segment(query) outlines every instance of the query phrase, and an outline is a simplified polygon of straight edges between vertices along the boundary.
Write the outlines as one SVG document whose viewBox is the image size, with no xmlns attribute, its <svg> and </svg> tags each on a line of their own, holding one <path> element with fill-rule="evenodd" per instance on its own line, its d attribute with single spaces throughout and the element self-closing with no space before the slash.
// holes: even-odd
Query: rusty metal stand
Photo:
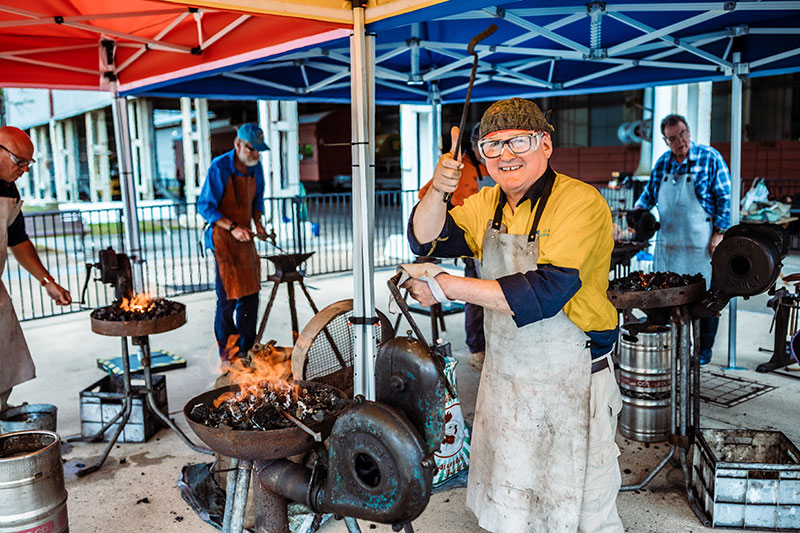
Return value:
<svg viewBox="0 0 800 533">
<path fill-rule="evenodd" d="M 124 403 L 124 407 L 106 424 L 93 436 L 85 440 L 92 442 L 100 440 L 108 429 L 121 417 L 123 417 L 112 437 L 106 446 L 100 458 L 95 464 L 77 471 L 77 476 L 82 477 L 100 469 L 104 463 L 128 421 L 132 411 L 133 400 L 130 372 L 130 367 L 127 341 L 127 337 L 121 337 L 122 349 L 123 381 L 125 394 Z M 80 438 L 70 440 L 81 440 Z"/>
<path fill-rule="evenodd" d="M 672 308 L 670 315 L 670 321 L 677 334 L 678 347 L 676 360 L 671 369 L 671 420 L 672 432 L 669 438 L 669 448 L 666 454 L 641 482 L 631 485 L 623 485 L 619 491 L 630 491 L 642 489 L 659 473 L 674 456 L 677 450 L 679 463 L 684 475 L 684 483 L 690 508 L 705 527 L 710 527 L 711 523 L 696 501 L 691 485 L 692 466 L 687 462 L 687 456 L 699 429 L 700 377 L 699 352 L 699 320 L 692 317 L 686 304 Z"/>
<path fill-rule="evenodd" d="M 276 272 L 267 278 L 274 283 L 265 311 L 260 323 L 254 343 L 260 343 L 263 336 L 268 318 L 281 283 L 287 283 L 287 287 L 292 333 L 292 342 L 296 343 L 299 333 L 299 324 L 297 315 L 294 282 L 298 283 L 315 315 L 319 312 L 304 283 L 304 276 L 297 270 L 297 266 L 314 253 L 289 254 L 266 257 L 276 265 Z"/>
<path fill-rule="evenodd" d="M 83 440 L 94 442 L 102 439 L 104 434 L 120 419 L 118 426 L 99 459 L 95 464 L 77 471 L 77 476 L 82 477 L 100 469 L 107 458 L 129 420 L 133 405 L 133 389 L 131 383 L 131 375 L 127 337 L 121 336 L 124 394 L 124 407 L 94 435 L 86 439 L 77 438 L 72 440 Z M 139 337 L 132 337 L 132 344 L 142 347 L 142 358 L 141 363 L 145 380 L 146 398 L 146 405 L 142 408 L 147 408 L 169 427 L 174 430 L 187 445 L 196 452 L 213 455 L 213 451 L 195 444 L 177 427 L 173 421 L 158 408 L 153 388 L 150 360 L 150 349 L 148 335 Z"/>
<path fill-rule="evenodd" d="M 171 429 L 176 432 L 183 442 L 194 451 L 210 455 L 214 453 L 212 450 L 194 444 L 176 424 L 165 414 L 158 408 L 153 388 L 151 365 L 151 354 L 148 336 L 132 337 L 132 343 L 141 347 L 142 358 L 141 363 L 145 380 L 147 405 L 156 416 Z"/>
</svg>

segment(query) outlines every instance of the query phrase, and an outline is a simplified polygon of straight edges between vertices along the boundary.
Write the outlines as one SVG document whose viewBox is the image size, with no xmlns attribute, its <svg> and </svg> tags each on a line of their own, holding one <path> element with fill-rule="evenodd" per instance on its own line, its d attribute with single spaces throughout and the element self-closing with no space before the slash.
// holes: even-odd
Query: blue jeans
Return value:
<svg viewBox="0 0 800 533">
<path fill-rule="evenodd" d="M 712 349 L 719 324 L 719 317 L 715 316 L 699 319 L 700 325 L 700 349 Z"/>
<path fill-rule="evenodd" d="M 245 355 L 254 344 L 256 334 L 257 316 L 259 301 L 259 292 L 237 299 L 228 299 L 217 267 L 216 272 L 216 289 L 217 299 L 214 325 L 215 333 L 221 359 L 226 360 L 230 359 L 232 354 L 226 354 L 226 346 L 232 334 L 239 337 L 234 344 L 239 348 L 237 353 Z"/>
<path fill-rule="evenodd" d="M 483 307 L 466 302 L 465 307 L 465 323 L 466 343 L 469 349 L 470 353 L 473 353 L 485 351 L 484 320 Z M 474 258 L 465 258 L 465 277 L 474 278 L 478 277 Z"/>
</svg>

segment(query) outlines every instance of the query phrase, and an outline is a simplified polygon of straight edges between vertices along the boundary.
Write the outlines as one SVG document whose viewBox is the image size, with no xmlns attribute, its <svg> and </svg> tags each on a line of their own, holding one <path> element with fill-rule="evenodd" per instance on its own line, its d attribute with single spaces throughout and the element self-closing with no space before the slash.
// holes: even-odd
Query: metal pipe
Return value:
<svg viewBox="0 0 800 533">
<path fill-rule="evenodd" d="M 345 517 L 344 520 L 348 533 L 361 533 L 361 530 L 355 518 L 349 517 Z"/>
<path fill-rule="evenodd" d="M 680 415 L 680 422 L 679 435 L 684 438 L 687 434 L 687 416 L 689 405 L 689 362 L 691 350 L 690 335 L 690 328 L 687 315 L 689 309 L 685 306 L 680 307 L 680 325 L 681 337 L 679 343 L 681 362 Z"/>
<path fill-rule="evenodd" d="M 223 524 L 222 529 L 223 533 L 229 533 L 233 504 L 238 473 L 239 459 L 237 458 L 231 458 L 230 469 L 227 476 L 225 507 L 223 517 Z"/>
<path fill-rule="evenodd" d="M 645 487 L 663 468 L 674 454 L 676 447 L 674 444 L 670 444 L 668 452 L 651 472 L 639 483 L 632 485 L 624 485 L 620 487 L 619 492 L 639 490 Z"/>
<path fill-rule="evenodd" d="M 127 99 L 115 93 L 112 102 L 112 113 L 115 132 L 116 147 L 118 158 L 119 179 L 123 203 L 123 216 L 124 220 L 126 252 L 132 260 L 133 287 L 135 293 L 145 292 L 143 270 L 142 266 L 143 262 L 137 206 L 137 194 L 133 175 L 133 171 Z"/>
<path fill-rule="evenodd" d="M 700 392 L 699 388 L 700 382 L 700 366 L 699 362 L 700 350 L 700 319 L 693 319 L 692 323 L 693 337 L 693 341 L 694 350 L 692 356 L 692 385 L 691 390 L 692 398 L 692 435 L 696 435 L 699 430 L 700 422 Z"/>
<path fill-rule="evenodd" d="M 739 209 L 741 193 L 741 153 L 742 131 L 742 80 L 739 76 L 739 70 L 741 58 L 741 52 L 734 52 L 732 57 L 733 67 L 731 75 L 731 163 L 730 167 L 731 183 L 731 226 L 739 224 Z M 745 368 L 736 365 L 737 303 L 736 298 L 731 298 L 729 306 L 728 363 L 726 369 L 731 370 L 735 369 L 742 370 Z"/>
<path fill-rule="evenodd" d="M 711 527 L 711 522 L 699 506 L 695 498 L 690 482 L 690 473 L 686 457 L 687 453 L 687 449 L 681 449 L 680 454 L 680 459 L 684 477 L 684 483 L 687 495 L 688 502 L 693 512 L 703 525 L 705 527 Z"/>
<path fill-rule="evenodd" d="M 240 460 L 239 465 L 237 470 L 238 474 L 235 489 L 233 505 L 231 513 L 230 526 L 230 533 L 242 533 L 248 494 L 249 490 L 252 465 L 252 461 L 246 460 Z"/>
<path fill-rule="evenodd" d="M 671 401 L 670 418 L 671 420 L 670 433 L 675 434 L 677 430 L 677 420 L 678 398 L 677 385 L 678 355 L 679 351 L 678 342 L 678 329 L 677 324 L 673 322 L 671 326 L 671 330 L 673 335 L 672 346 L 674 351 L 671 355 L 671 382 L 670 387 Z"/>
<path fill-rule="evenodd" d="M 254 467 L 256 475 L 263 489 L 275 493 L 291 501 L 302 503 L 313 510 L 317 511 L 315 502 L 309 501 L 309 491 L 312 471 L 300 464 L 283 459 L 274 461 L 257 461 Z"/>
<path fill-rule="evenodd" d="M 287 504 L 287 499 L 281 495 L 265 488 L 257 477 L 254 483 L 254 497 L 255 531 L 258 533 L 290 533 Z"/>
<path fill-rule="evenodd" d="M 123 378 L 124 394 L 125 394 L 124 403 L 123 414 L 118 426 L 105 448 L 99 460 L 93 465 L 77 471 L 77 476 L 82 477 L 100 469 L 110 453 L 128 420 L 131 414 L 133 405 L 132 398 L 132 389 L 130 375 L 130 367 L 127 341 L 127 337 L 121 337 L 122 351 Z"/>
<path fill-rule="evenodd" d="M 353 314 L 359 321 L 353 325 L 354 345 L 354 394 L 361 394 L 371 401 L 375 399 L 374 366 L 375 347 L 374 328 L 367 319 L 375 315 L 373 271 L 374 247 L 374 128 L 374 64 L 374 36 L 366 36 L 365 7 L 353 3 L 353 35 L 351 39 L 352 162 L 353 166 L 352 202 L 353 218 L 353 263 L 354 279 Z"/>
<path fill-rule="evenodd" d="M 141 363 L 145 379 L 146 395 L 147 403 L 151 411 L 171 429 L 176 432 L 182 441 L 193 450 L 199 453 L 210 455 L 215 453 L 211 450 L 194 444 L 185 434 L 159 407 L 156 400 L 152 382 L 151 363 L 151 354 L 148 336 L 142 337 L 138 337 L 141 350 Z"/>
</svg>

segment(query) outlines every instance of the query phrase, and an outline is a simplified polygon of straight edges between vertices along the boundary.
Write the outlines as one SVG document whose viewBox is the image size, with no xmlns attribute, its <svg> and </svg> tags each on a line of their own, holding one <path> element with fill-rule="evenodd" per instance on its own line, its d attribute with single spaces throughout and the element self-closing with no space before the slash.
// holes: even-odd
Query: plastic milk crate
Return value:
<svg viewBox="0 0 800 533">
<path fill-rule="evenodd" d="M 84 439 L 95 435 L 124 408 L 125 401 L 124 386 L 121 376 L 108 375 L 80 392 L 81 435 Z M 143 377 L 131 376 L 133 394 L 131 415 L 117 442 L 145 442 L 164 426 L 163 422 L 151 411 L 147 404 Z M 166 376 L 157 374 L 152 376 L 156 404 L 164 414 L 168 415 Z M 103 441 L 109 441 L 118 427 L 118 422 L 110 426 L 104 434 Z"/>
<path fill-rule="evenodd" d="M 782 432 L 770 431 L 702 429 L 694 446 L 693 461 L 693 486 L 698 502 L 711 521 L 713 527 L 746 528 L 782 530 L 800 530 L 800 451 Z"/>
</svg>

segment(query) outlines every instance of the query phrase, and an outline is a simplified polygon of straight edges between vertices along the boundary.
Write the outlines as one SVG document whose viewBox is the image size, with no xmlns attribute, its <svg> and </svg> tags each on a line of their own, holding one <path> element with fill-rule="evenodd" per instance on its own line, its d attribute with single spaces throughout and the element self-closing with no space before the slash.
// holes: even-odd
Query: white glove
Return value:
<svg viewBox="0 0 800 533">
<path fill-rule="evenodd" d="M 402 264 L 397 267 L 397 272 L 403 273 L 402 274 L 397 286 L 401 285 L 410 278 L 420 279 L 427 282 L 434 297 L 439 303 L 450 303 L 450 301 L 446 296 L 440 285 L 435 280 L 435 276 L 441 273 L 447 273 L 444 269 L 433 263 L 413 263 L 411 264 Z"/>
</svg>

